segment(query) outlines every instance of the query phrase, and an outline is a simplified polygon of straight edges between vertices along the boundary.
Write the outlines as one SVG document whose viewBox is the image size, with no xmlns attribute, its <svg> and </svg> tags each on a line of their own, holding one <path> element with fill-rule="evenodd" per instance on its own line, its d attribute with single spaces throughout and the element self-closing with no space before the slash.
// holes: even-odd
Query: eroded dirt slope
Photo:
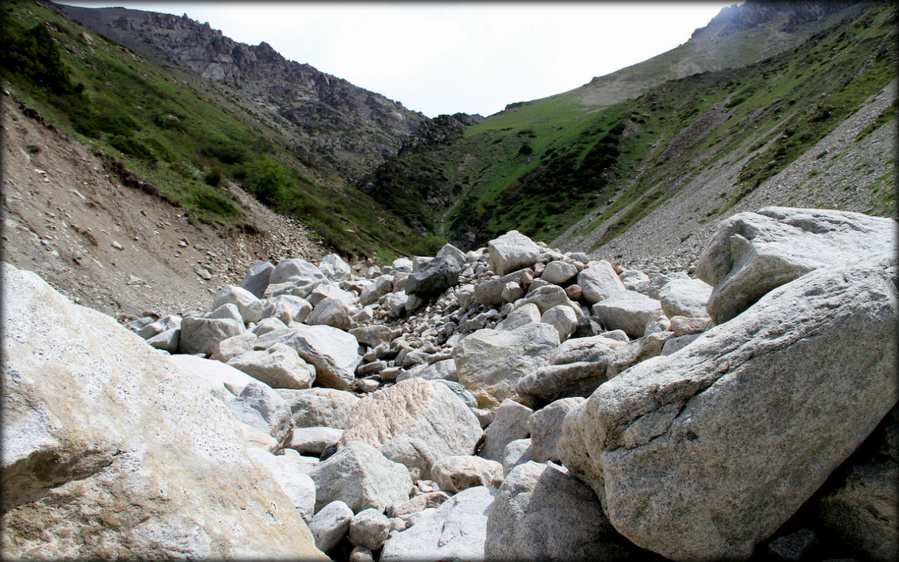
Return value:
<svg viewBox="0 0 899 562">
<path fill-rule="evenodd" d="M 226 283 L 238 283 L 254 260 L 263 259 L 276 262 L 287 257 L 300 257 L 317 262 L 325 251 L 310 240 L 309 233 L 298 221 L 274 214 L 236 186 L 230 187 L 259 233 L 235 231 L 197 221 L 183 210 L 139 189 L 124 186 L 107 159 L 94 155 L 90 147 L 49 127 L 37 113 L 20 104 L 15 97 L 3 92 L 0 96 L 3 117 L 2 149 L 3 177 L 2 200 L 2 260 L 22 269 L 32 270 L 74 301 L 125 321 L 150 313 L 155 315 L 208 309 L 216 292 Z"/>
</svg>

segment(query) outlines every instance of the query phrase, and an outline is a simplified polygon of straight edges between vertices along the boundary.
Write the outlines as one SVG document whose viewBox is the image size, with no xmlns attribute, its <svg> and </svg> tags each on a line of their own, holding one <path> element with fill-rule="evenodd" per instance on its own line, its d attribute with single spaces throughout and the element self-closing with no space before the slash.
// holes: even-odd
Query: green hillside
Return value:
<svg viewBox="0 0 899 562">
<path fill-rule="evenodd" d="M 737 185 L 722 193 L 718 212 L 708 216 L 713 220 L 766 179 L 778 173 L 859 108 L 860 104 L 896 76 L 896 10 L 889 4 L 869 3 L 851 11 L 852 15 L 780 54 L 743 68 L 698 73 L 649 88 L 639 97 L 606 106 L 584 105 L 584 88 L 535 101 L 515 105 L 467 129 L 464 135 L 438 147 L 406 153 L 382 167 L 371 181 L 373 195 L 400 214 L 409 225 L 471 247 L 514 227 L 536 239 L 550 242 L 593 209 L 603 209 L 591 229 L 627 208 L 603 236 L 600 245 L 609 241 L 678 192 L 676 187 L 738 149 L 759 152 L 743 168 Z M 885 190 L 883 205 L 870 212 L 888 215 L 896 204 Z M 878 122 L 891 122 L 896 110 Z"/>
<path fill-rule="evenodd" d="M 290 137 L 273 128 L 243 104 L 235 92 L 175 67 L 155 64 L 120 44 L 96 34 L 38 2 L 12 1 L 4 3 L 0 15 L 4 47 L 0 58 L 4 87 L 58 128 L 90 144 L 95 151 L 105 153 L 150 184 L 164 198 L 187 209 L 193 218 L 221 225 L 224 233 L 231 229 L 253 229 L 236 198 L 225 188 L 229 180 L 241 185 L 274 210 L 297 217 L 319 235 L 324 243 L 347 256 L 425 253 L 439 242 L 412 235 L 391 212 L 329 171 L 304 160 L 302 151 Z"/>
</svg>

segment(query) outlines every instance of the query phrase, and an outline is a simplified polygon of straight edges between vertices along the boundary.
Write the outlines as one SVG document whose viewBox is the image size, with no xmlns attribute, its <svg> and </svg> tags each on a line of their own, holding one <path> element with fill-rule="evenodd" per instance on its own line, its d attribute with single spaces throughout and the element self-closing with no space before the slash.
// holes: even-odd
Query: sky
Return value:
<svg viewBox="0 0 899 562">
<path fill-rule="evenodd" d="M 579 87 L 590 80 L 643 61 L 685 43 L 695 29 L 706 25 L 723 7 L 739 2 L 580 2 L 299 2 L 177 2 L 120 0 L 115 2 L 61 2 L 66 4 L 89 7 L 115 6 L 188 16 L 217 30 L 238 42 L 257 45 L 264 40 L 287 59 L 311 65 L 321 71 L 348 80 L 352 84 L 383 95 L 429 117 L 460 112 L 487 116 L 502 110 L 506 104 L 542 98 Z"/>
</svg>

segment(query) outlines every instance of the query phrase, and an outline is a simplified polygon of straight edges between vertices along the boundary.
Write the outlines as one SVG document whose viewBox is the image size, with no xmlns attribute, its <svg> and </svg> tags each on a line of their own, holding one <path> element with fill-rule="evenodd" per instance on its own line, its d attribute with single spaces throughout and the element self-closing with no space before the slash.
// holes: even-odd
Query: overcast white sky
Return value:
<svg viewBox="0 0 899 562">
<path fill-rule="evenodd" d="M 71 5 L 94 7 L 117 6 L 187 16 L 210 25 L 237 41 L 256 46 L 264 40 L 289 60 L 309 64 L 322 71 L 383 95 L 428 116 L 455 112 L 478 113 L 487 116 L 502 110 L 507 103 L 541 98 L 582 86 L 595 76 L 601 76 L 660 54 L 687 41 L 694 30 L 707 24 L 723 7 L 741 1 L 665 2 L 574 2 L 570 3 L 410 2 L 176 2 L 119 0 L 115 2 L 62 2 Z"/>
</svg>

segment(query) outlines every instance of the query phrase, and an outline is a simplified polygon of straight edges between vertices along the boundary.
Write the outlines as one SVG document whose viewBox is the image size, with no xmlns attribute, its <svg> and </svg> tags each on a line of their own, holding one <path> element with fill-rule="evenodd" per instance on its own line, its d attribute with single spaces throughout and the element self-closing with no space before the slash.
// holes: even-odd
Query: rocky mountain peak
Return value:
<svg viewBox="0 0 899 562">
<path fill-rule="evenodd" d="M 429 120 L 425 115 L 405 108 L 401 103 L 356 86 L 345 80 L 319 71 L 310 65 L 288 60 L 265 41 L 255 46 L 235 41 L 206 23 L 201 23 L 189 17 L 119 8 L 91 9 L 57 5 L 57 9 L 88 27 L 126 45 L 142 55 L 162 55 L 169 64 L 186 66 L 204 78 L 233 89 L 251 108 L 283 126 L 287 124 L 293 129 L 301 145 L 308 146 L 313 159 L 318 151 L 346 178 L 353 181 L 396 154 L 413 133 Z"/>
</svg>

